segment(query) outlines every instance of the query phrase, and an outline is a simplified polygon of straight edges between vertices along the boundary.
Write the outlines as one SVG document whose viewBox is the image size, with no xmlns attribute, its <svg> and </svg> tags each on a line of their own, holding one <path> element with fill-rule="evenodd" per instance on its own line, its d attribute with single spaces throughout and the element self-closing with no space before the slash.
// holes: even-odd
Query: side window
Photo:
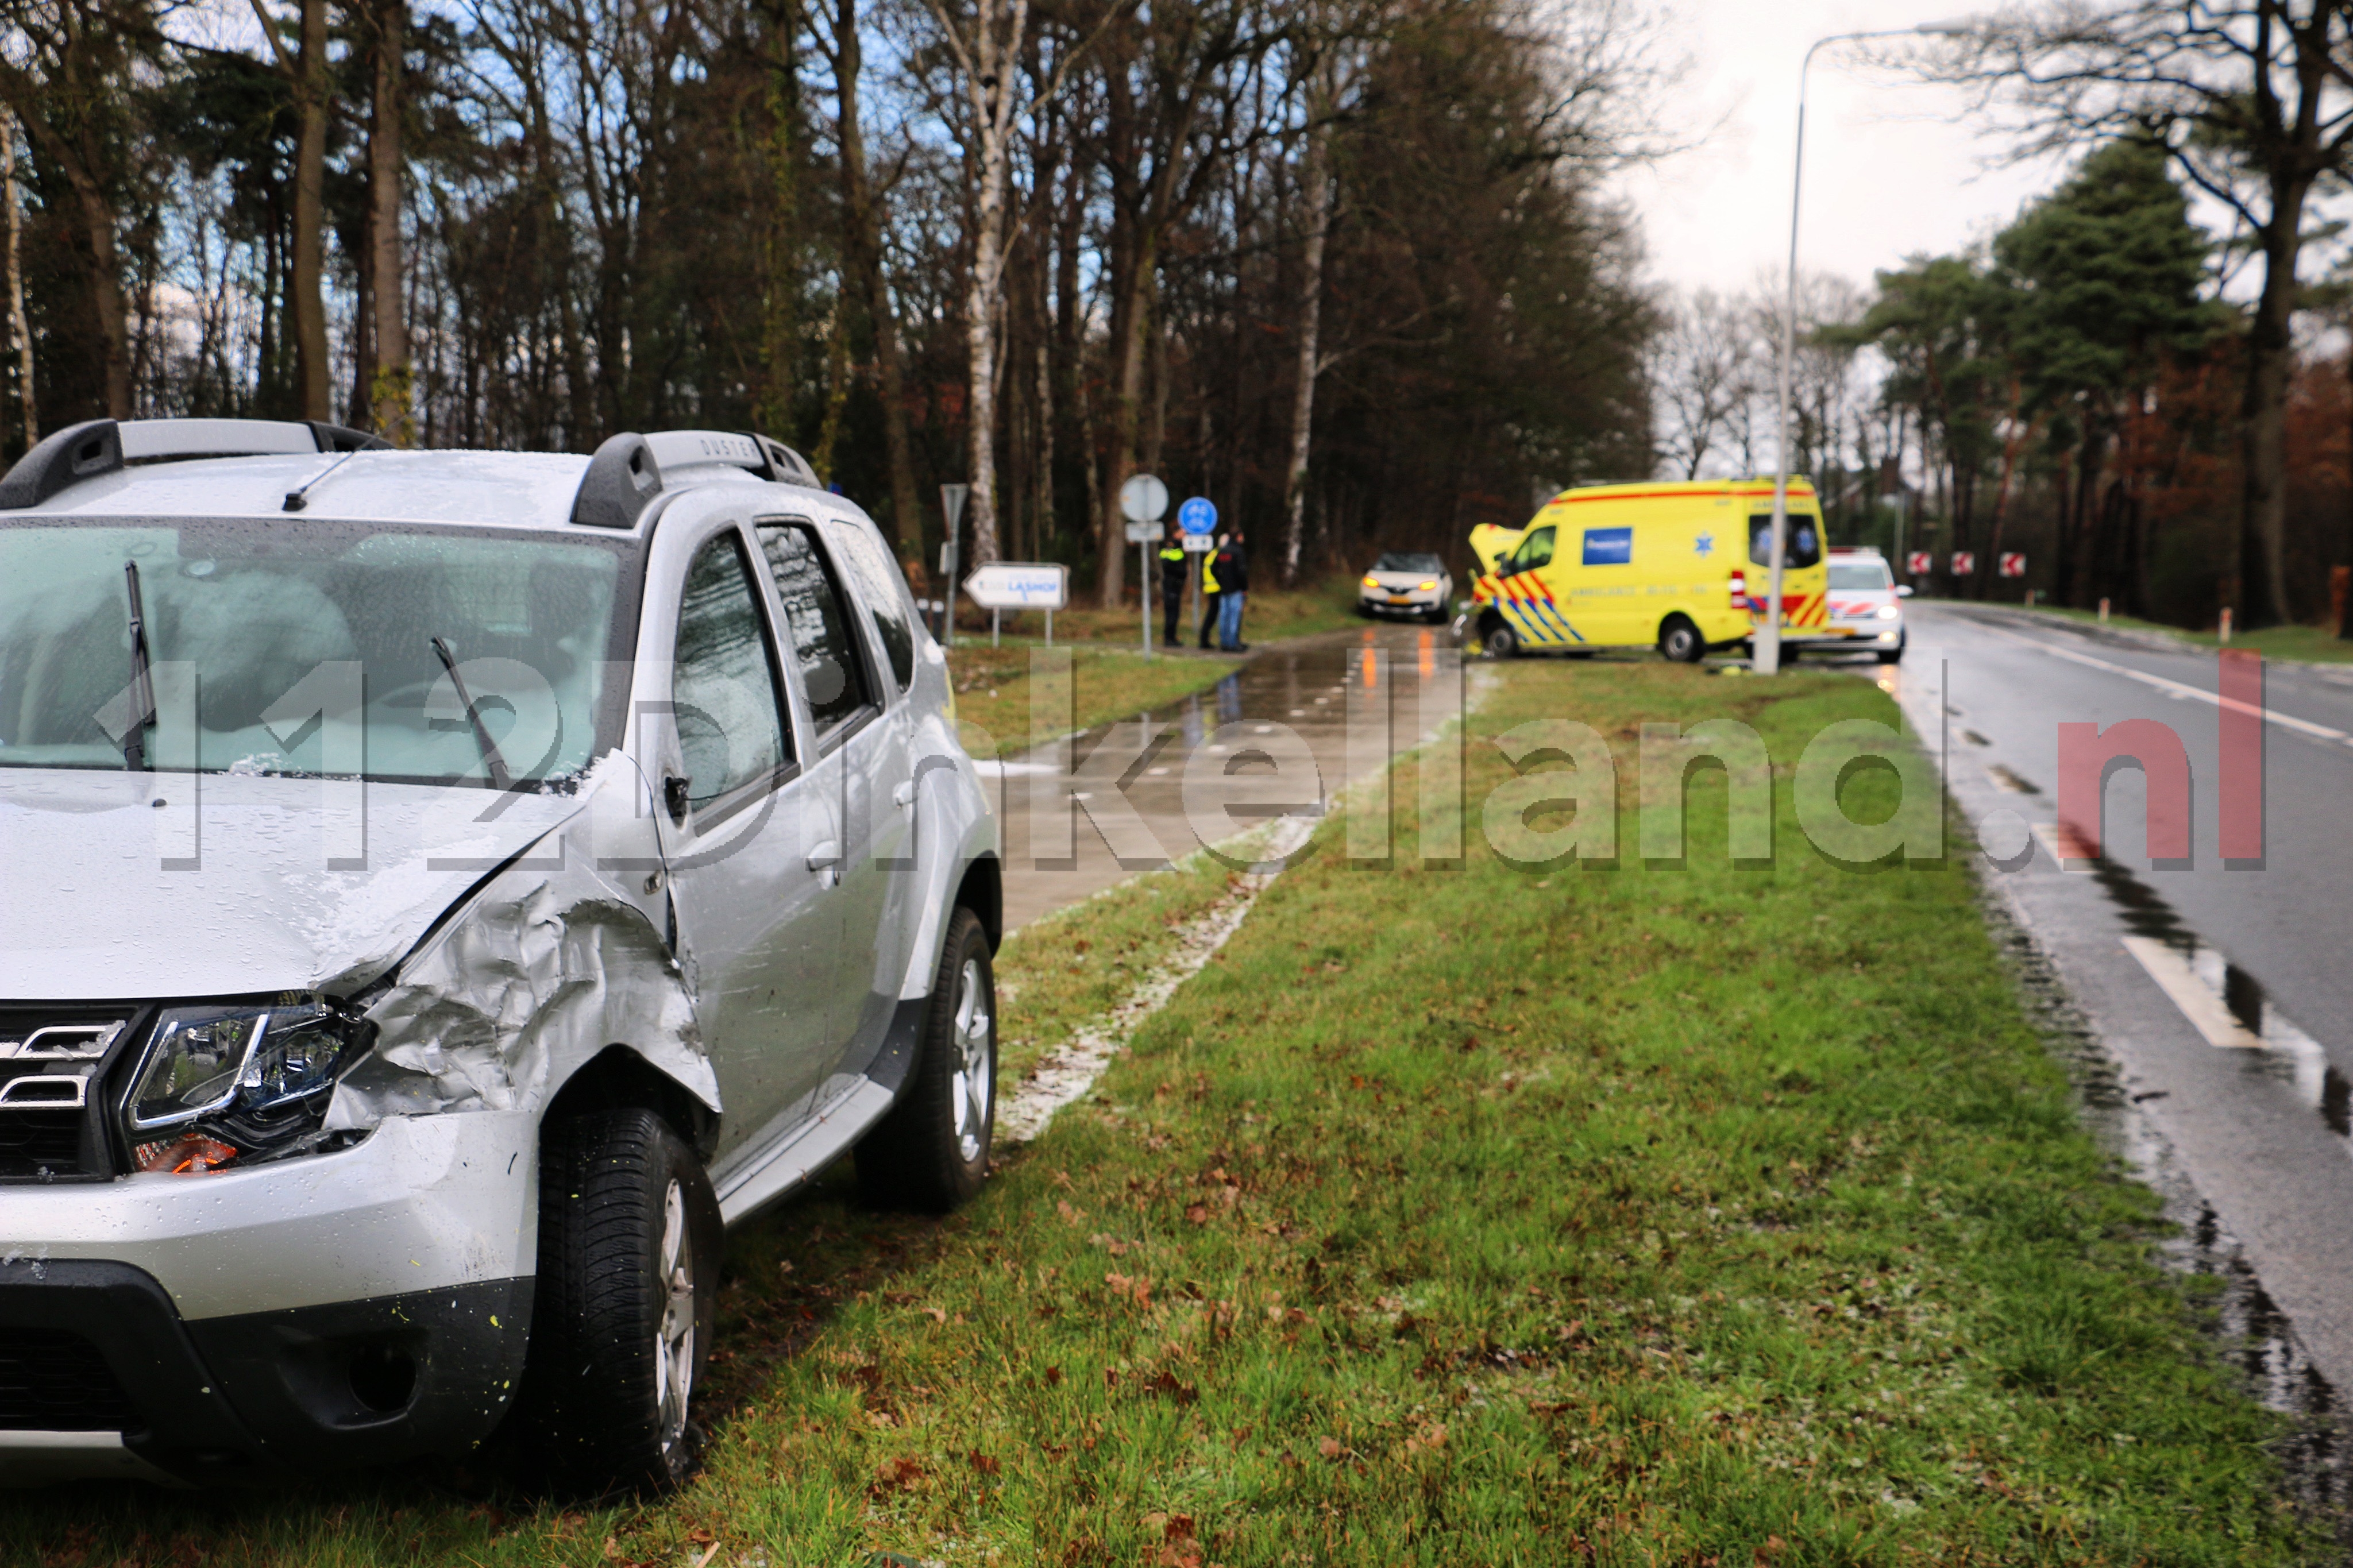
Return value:
<svg viewBox="0 0 2353 1568">
<path fill-rule="evenodd" d="M 1510 575 L 1548 565 L 1553 559 L 1556 528 L 1548 525 L 1537 529 L 1524 539 L 1504 566 L 1502 575 Z"/>
<path fill-rule="evenodd" d="M 915 645 L 905 608 L 904 575 L 874 537 L 853 524 L 836 528 L 831 536 L 841 543 L 844 562 L 868 609 L 901 690 L 912 685 Z"/>
<path fill-rule="evenodd" d="M 704 543 L 691 562 L 681 601 L 673 675 L 675 717 L 689 782 L 689 800 L 697 807 L 775 772 L 789 757 L 776 676 L 757 605 L 750 567 L 735 533 L 731 530 Z"/>
<path fill-rule="evenodd" d="M 1785 569 L 1799 570 L 1813 567 L 1821 559 L 1819 524 L 1815 517 L 1792 511 L 1786 513 Z M 1756 565 L 1769 565 L 1769 558 L 1772 518 L 1769 512 L 1755 514 L 1750 517 L 1750 562 Z"/>
<path fill-rule="evenodd" d="M 807 523 L 762 523 L 757 529 L 785 612 L 792 647 L 820 736 L 852 718 L 875 700 L 838 578 Z"/>
<path fill-rule="evenodd" d="M 1631 558 L 1632 529 L 1628 526 L 1590 528 L 1584 531 L 1581 563 L 1585 566 L 1630 564 Z"/>
</svg>

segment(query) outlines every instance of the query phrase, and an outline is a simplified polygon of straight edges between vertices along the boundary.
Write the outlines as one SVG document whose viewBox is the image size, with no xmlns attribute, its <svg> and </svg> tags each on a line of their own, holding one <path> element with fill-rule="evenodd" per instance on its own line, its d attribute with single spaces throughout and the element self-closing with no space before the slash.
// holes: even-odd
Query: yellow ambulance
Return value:
<svg viewBox="0 0 2353 1568">
<path fill-rule="evenodd" d="M 1468 629 L 1493 658 L 1523 653 L 1655 647 L 1668 659 L 1695 663 L 1711 648 L 1746 641 L 1763 616 L 1767 598 L 1774 482 L 1768 479 L 1591 486 L 1562 491 L 1521 529 L 1476 527 L 1468 538 L 1482 570 L 1473 587 Z M 1792 479 L 1788 491 L 1783 589 L 1784 642 L 1794 644 L 1831 637 L 1820 503 L 1810 481 Z"/>
</svg>

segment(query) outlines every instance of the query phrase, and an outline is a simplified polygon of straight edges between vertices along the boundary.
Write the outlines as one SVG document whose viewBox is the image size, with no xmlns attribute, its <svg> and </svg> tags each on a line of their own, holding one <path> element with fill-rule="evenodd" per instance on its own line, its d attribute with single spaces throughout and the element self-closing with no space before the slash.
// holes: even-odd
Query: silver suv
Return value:
<svg viewBox="0 0 2353 1568">
<path fill-rule="evenodd" d="M 989 1161 L 996 1053 L 991 963 L 1001 911 L 997 820 L 955 732 L 946 667 L 875 526 L 776 441 L 726 431 L 615 436 L 592 457 L 403 450 L 335 426 L 242 420 L 95 421 L 49 437 L 0 479 L 0 1481 L 117 1473 L 205 1483 L 471 1450 L 496 1433 L 565 1488 L 663 1487 L 691 1468 L 691 1395 L 711 1342 L 723 1234 L 848 1152 L 875 1200 L 941 1211 L 975 1193 Z"/>
</svg>

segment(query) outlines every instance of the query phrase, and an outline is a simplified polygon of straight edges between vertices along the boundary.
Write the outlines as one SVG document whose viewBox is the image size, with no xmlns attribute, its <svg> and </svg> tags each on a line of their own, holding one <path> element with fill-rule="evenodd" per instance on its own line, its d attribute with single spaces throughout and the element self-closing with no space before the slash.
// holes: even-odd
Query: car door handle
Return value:
<svg viewBox="0 0 2353 1568">
<path fill-rule="evenodd" d="M 901 808 L 912 806 L 916 799 L 917 786 L 913 781 L 907 781 L 900 784 L 893 790 L 892 798 L 895 805 Z"/>
<path fill-rule="evenodd" d="M 836 868 L 840 858 L 840 846 L 838 840 L 829 838 L 818 844 L 809 850 L 806 858 L 807 868 L 814 872 Z"/>
</svg>

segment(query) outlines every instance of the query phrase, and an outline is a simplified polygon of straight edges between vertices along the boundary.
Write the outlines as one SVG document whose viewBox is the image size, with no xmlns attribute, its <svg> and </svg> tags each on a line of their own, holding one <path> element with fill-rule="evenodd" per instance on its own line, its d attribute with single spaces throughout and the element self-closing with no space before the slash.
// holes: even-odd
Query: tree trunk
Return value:
<svg viewBox="0 0 2353 1568">
<path fill-rule="evenodd" d="M 881 203 L 871 188 L 866 163 L 860 101 L 862 55 L 857 0 L 838 0 L 835 28 L 839 174 L 843 197 L 845 257 L 862 297 L 873 337 L 878 395 L 881 403 L 891 496 L 891 529 L 895 548 L 902 555 L 921 550 L 922 526 L 904 401 L 902 362 L 894 308 L 881 261 Z"/>
<path fill-rule="evenodd" d="M 1151 286 L 1156 259 L 1149 235 L 1139 232 L 1133 237 L 1130 267 L 1116 315 L 1115 384 L 1109 458 L 1101 506 L 1098 595 L 1102 606 L 1115 609 L 1122 602 L 1125 552 L 1124 517 L 1120 505 L 1121 491 L 1135 471 L 1136 445 L 1142 427 L 1147 340 L 1152 316 Z"/>
<path fill-rule="evenodd" d="M 1303 257 L 1294 392 L 1289 458 L 1285 488 L 1285 531 L 1281 577 L 1284 587 L 1296 585 L 1304 540 L 1304 516 L 1315 385 L 1319 374 L 1321 300 L 1325 245 L 1333 198 L 1323 132 L 1311 129 L 1304 163 L 1310 216 Z"/>
<path fill-rule="evenodd" d="M 2284 580 L 2286 408 L 2295 353 L 2290 328 L 2295 301 L 2301 218 L 2310 184 L 2284 176 L 2274 178 L 2271 224 L 2262 232 L 2265 263 L 2263 287 L 2245 342 L 2245 380 L 2242 404 L 2242 511 L 2235 625 L 2249 631 L 2282 623 L 2291 612 Z"/>
<path fill-rule="evenodd" d="M 765 205 L 765 295 L 763 304 L 763 387 L 754 416 L 761 428 L 780 439 L 794 440 L 798 316 L 796 283 L 798 207 L 797 153 L 793 141 L 798 107 L 794 59 L 798 15 L 793 0 L 781 0 L 772 13 L 773 37 L 766 105 L 769 118 L 768 157 L 770 184 Z"/>
<path fill-rule="evenodd" d="M 294 186 L 293 251 L 290 288 L 296 338 L 300 417 L 324 421 L 332 418 L 330 372 L 323 288 L 324 212 L 323 207 L 324 159 L 328 123 L 326 0 L 301 0 L 300 49 L 295 89 L 299 123 Z"/>
<path fill-rule="evenodd" d="M 38 441 L 38 426 L 33 348 L 25 305 L 21 248 L 22 213 L 16 175 L 17 128 L 13 116 L 0 125 L 0 136 L 5 136 L 5 145 L 0 147 L 0 157 L 5 157 L 5 196 L 7 206 L 6 263 L 10 331 L 17 360 L 24 445 L 27 449 Z"/>
<path fill-rule="evenodd" d="M 404 284 L 406 278 L 401 239 L 405 163 L 402 151 L 404 68 L 407 15 L 406 0 L 380 0 L 375 18 L 374 99 L 369 146 L 375 370 L 370 389 L 374 430 L 400 447 L 414 442 L 411 350 L 405 316 Z"/>
</svg>

